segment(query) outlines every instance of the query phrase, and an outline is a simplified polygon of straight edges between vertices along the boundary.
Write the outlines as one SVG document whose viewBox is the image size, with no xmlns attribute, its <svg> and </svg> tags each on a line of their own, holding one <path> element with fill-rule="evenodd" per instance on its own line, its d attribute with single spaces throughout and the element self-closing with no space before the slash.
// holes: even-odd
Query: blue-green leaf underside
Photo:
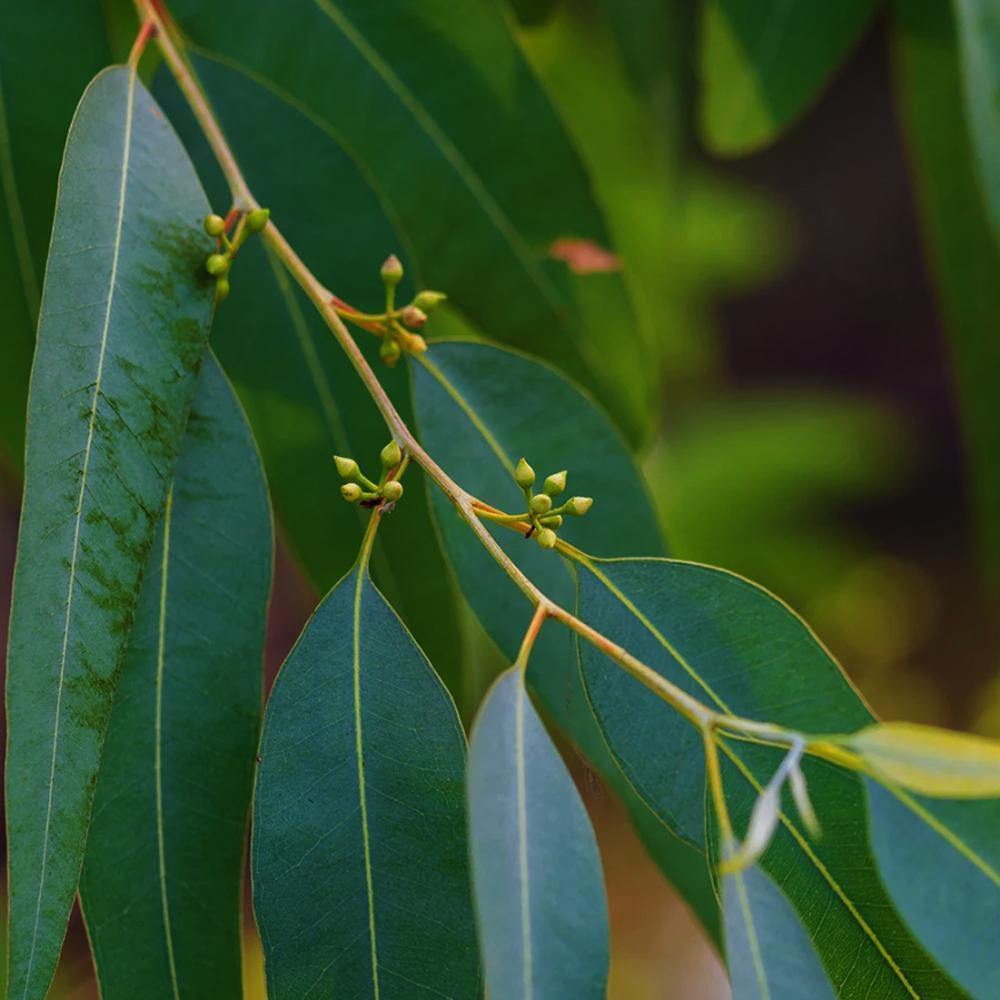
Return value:
<svg viewBox="0 0 1000 1000">
<path fill-rule="evenodd" d="M 890 789 L 866 778 L 872 844 L 884 884 L 909 926 L 945 969 L 975 998 L 1000 996 L 1000 965 L 992 959 L 1000 942 L 1000 848 L 996 832 L 1000 829 L 1000 800 L 951 801 L 919 797 L 903 791 Z"/>
<path fill-rule="evenodd" d="M 605 996 L 608 967 L 608 924 L 600 859 L 589 819 L 572 779 L 529 699 L 520 668 L 514 667 L 502 674 L 487 694 L 472 732 L 469 763 L 470 839 L 477 915 L 489 994 L 498 997 L 544 997 L 550 1000 L 597 1000 Z"/>
<path fill-rule="evenodd" d="M 356 566 L 319 605 L 280 672 L 266 711 L 254 805 L 253 856 L 254 907 L 263 943 L 269 995 L 273 999 L 336 995 L 379 998 L 475 997 L 480 990 L 467 854 L 464 784 L 466 743 L 452 701 L 419 648 L 360 566 Z"/>
<path fill-rule="evenodd" d="M 595 560 L 579 567 L 581 617 L 667 678 L 711 706 L 804 731 L 853 731 L 870 722 L 871 715 L 832 658 L 804 623 L 777 599 L 744 579 L 710 567 L 659 559 Z M 777 881 L 805 926 L 839 997 L 945 995 L 954 987 L 926 955 L 889 904 L 862 823 L 864 795 L 857 777 L 824 762 L 809 760 L 803 765 L 824 833 L 812 841 L 797 818 L 785 814 L 761 865 Z M 588 696 L 614 756 L 643 800 L 675 833 L 704 845 L 704 761 L 699 734 L 664 703 L 587 644 L 581 643 L 581 663 Z M 781 761 L 779 750 L 732 740 L 724 745 L 723 768 L 727 796 L 738 832 L 742 832 L 759 791 Z"/>
<path fill-rule="evenodd" d="M 734 1000 L 779 1000 L 786 997 L 802 997 L 811 1000 L 833 1000 L 834 994 L 807 934 L 791 906 L 768 876 L 756 866 L 747 870 L 725 876 L 723 880 L 723 906 L 725 919 L 726 955 Z"/>
<path fill-rule="evenodd" d="M 257 0 L 245 5 L 241 19 L 203 0 L 181 0 L 172 7 L 195 55 L 220 62 L 266 86 L 280 99 L 309 117 L 349 153 L 390 214 L 407 252 L 403 263 L 415 265 L 428 285 L 444 290 L 474 325 L 511 344 L 541 353 L 571 370 L 595 390 L 633 439 L 643 436 L 648 425 L 655 372 L 645 361 L 620 274 L 577 275 L 548 254 L 552 242 L 570 236 L 608 246 L 608 237 L 585 172 L 562 125 L 519 50 L 499 6 L 472 0 L 405 0 L 387 9 L 358 0 L 292 0 L 279 6 Z M 357 260 L 356 267 L 377 268 L 378 261 Z M 608 303 L 614 306 L 615 321 L 608 322 Z M 209 97 L 224 104 L 208 82 Z"/>
<path fill-rule="evenodd" d="M 117 689 L 95 798 L 80 893 L 102 996 L 106 999 L 239 996 L 241 988 L 242 894 L 244 848 L 260 716 L 263 648 L 271 573 L 272 537 L 266 485 L 251 433 L 234 394 L 213 357 L 204 363 L 168 498 L 147 565 L 127 655 Z"/>
<path fill-rule="evenodd" d="M 54 969 L 80 871 L 94 787 L 117 676 L 137 600 L 139 581 L 173 470 L 206 340 L 213 299 L 202 269 L 209 243 L 199 226 L 208 206 L 189 159 L 158 108 L 132 72 L 119 66 L 101 73 L 85 92 L 70 131 L 61 175 L 30 393 L 25 489 L 9 640 L 7 693 L 9 736 L 6 778 L 11 925 L 10 994 L 23 1000 L 44 995 Z"/>
</svg>

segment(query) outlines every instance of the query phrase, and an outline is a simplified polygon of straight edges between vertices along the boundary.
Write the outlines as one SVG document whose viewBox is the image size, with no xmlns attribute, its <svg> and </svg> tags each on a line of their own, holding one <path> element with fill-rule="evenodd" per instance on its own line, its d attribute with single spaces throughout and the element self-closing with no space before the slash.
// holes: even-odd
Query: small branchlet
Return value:
<svg viewBox="0 0 1000 1000">
<path fill-rule="evenodd" d="M 362 506 L 374 507 L 382 504 L 387 512 L 403 495 L 403 485 L 397 478 L 405 466 L 403 451 L 394 439 L 388 443 L 380 452 L 381 475 L 377 482 L 366 476 L 354 458 L 334 455 L 333 458 L 338 474 L 347 481 L 340 487 L 341 496 L 349 503 L 360 502 Z"/>
<path fill-rule="evenodd" d="M 269 221 L 270 211 L 265 208 L 257 208 L 242 216 L 237 223 L 234 235 L 231 241 L 227 234 L 228 224 L 227 219 L 213 213 L 206 216 L 203 223 L 205 232 L 217 240 L 217 249 L 206 259 L 205 270 L 216 279 L 216 303 L 220 303 L 228 296 L 230 289 L 229 276 L 233 259 L 250 234 L 262 231 Z M 236 217 L 237 213 L 233 212 L 230 217 Z"/>
</svg>

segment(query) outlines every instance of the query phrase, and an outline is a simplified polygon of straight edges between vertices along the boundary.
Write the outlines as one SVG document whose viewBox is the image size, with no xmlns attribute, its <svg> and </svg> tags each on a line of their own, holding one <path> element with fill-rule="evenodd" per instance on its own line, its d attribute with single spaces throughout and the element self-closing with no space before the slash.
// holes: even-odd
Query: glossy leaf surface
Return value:
<svg viewBox="0 0 1000 1000">
<path fill-rule="evenodd" d="M 392 998 L 477 996 L 480 988 L 466 844 L 465 740 L 454 706 L 431 666 L 363 569 L 357 565 L 320 604 L 281 670 L 266 710 L 254 804 L 253 860 L 254 906 L 263 944 L 271 1000 L 311 995 Z"/>
<path fill-rule="evenodd" d="M 725 155 L 747 154 L 771 142 L 813 102 L 859 38 L 877 6 L 876 0 L 843 0 L 829 4 L 816 4 L 803 0 L 705 0 L 699 61 L 702 89 L 699 113 L 700 132 L 710 151 Z"/>
<path fill-rule="evenodd" d="M 111 58 L 102 0 L 79 0 L 68 5 L 57 0 L 40 0 L 29 4 L 7 3 L 0 6 L 0 205 L 0 319 L 3 325 L 3 363 L 0 367 L 0 456 L 19 470 L 23 460 L 25 411 L 31 362 L 60 161 L 72 114 L 87 83 Z"/>
<path fill-rule="evenodd" d="M 622 559 L 580 565 L 579 616 L 666 677 L 714 708 L 807 731 L 834 724 L 847 733 L 868 724 L 872 717 L 834 661 L 803 622 L 781 602 L 743 578 L 709 567 L 675 561 Z M 951 986 L 919 947 L 887 901 L 859 816 L 865 799 L 857 776 L 824 762 L 809 760 L 802 765 L 823 832 L 818 840 L 811 839 L 798 816 L 786 810 L 761 866 L 776 880 L 805 925 L 838 996 L 863 998 L 866 994 L 889 997 L 943 993 Z M 580 643 L 581 659 L 590 701 L 617 760 L 642 799 L 674 831 L 699 845 L 704 835 L 704 761 L 700 734 L 671 708 L 587 644 Z M 723 761 L 726 795 L 741 837 L 759 792 L 781 762 L 781 751 L 744 742 L 727 741 Z"/>
<path fill-rule="evenodd" d="M 756 866 L 724 877 L 723 884 L 723 906 L 725 915 L 726 953 L 734 1000 L 770 1000 L 785 997 L 807 997 L 811 1000 L 833 1000 L 834 994 L 806 932 L 791 906 L 774 883 Z"/>
<path fill-rule="evenodd" d="M 992 959 L 1000 939 L 1000 856 L 997 835 L 1000 824 L 1000 801 L 946 801 L 919 797 L 866 780 L 872 843 L 884 882 L 892 898 L 912 930 L 947 971 L 975 998 L 1000 995 L 1000 965 Z"/>
<path fill-rule="evenodd" d="M 7 696 L 9 737 L 6 778 L 11 922 L 10 993 L 23 999 L 43 996 L 52 975 L 78 880 L 96 776 L 119 668 L 137 600 L 139 582 L 173 470 L 206 341 L 213 297 L 202 277 L 207 240 L 199 226 L 208 206 L 189 159 L 143 86 L 123 67 L 103 71 L 85 92 L 70 132 L 63 167 L 31 384 L 25 488 L 9 639 Z"/>
<path fill-rule="evenodd" d="M 278 5 L 260 0 L 244 5 L 240 19 L 206 0 L 180 0 L 171 7 L 195 53 L 255 79 L 337 141 L 352 158 L 392 218 L 402 244 L 404 264 L 417 270 L 426 286 L 442 289 L 475 326 L 506 342 L 556 360 L 591 385 L 632 437 L 642 437 L 648 424 L 655 371 L 645 363 L 621 277 L 616 273 L 578 275 L 550 255 L 551 244 L 563 238 L 585 239 L 607 248 L 607 231 L 589 190 L 589 181 L 560 122 L 519 51 L 499 5 L 478 0 L 406 0 L 388 8 L 358 0 L 294 0 Z M 225 111 L 225 97 L 206 79 L 209 95 Z M 355 262 L 368 273 L 386 254 Z M 285 156 L 282 142 L 276 142 L 273 155 Z"/>
<path fill-rule="evenodd" d="M 597 1000 L 605 996 L 608 967 L 608 924 L 600 860 L 591 824 L 571 777 L 531 703 L 520 668 L 510 668 L 495 682 L 484 702 L 472 732 L 469 763 L 470 840 L 476 904 L 488 991 L 495 997 L 545 997 L 554 1000 Z"/>
<path fill-rule="evenodd" d="M 260 716 L 263 650 L 272 556 L 270 513 L 260 460 L 236 397 L 214 359 L 205 360 L 171 488 L 144 576 L 138 609 L 114 703 L 95 799 L 80 892 L 102 995 L 107 1000 L 140 996 L 152 998 L 239 996 L 241 980 L 243 858 Z"/>
</svg>

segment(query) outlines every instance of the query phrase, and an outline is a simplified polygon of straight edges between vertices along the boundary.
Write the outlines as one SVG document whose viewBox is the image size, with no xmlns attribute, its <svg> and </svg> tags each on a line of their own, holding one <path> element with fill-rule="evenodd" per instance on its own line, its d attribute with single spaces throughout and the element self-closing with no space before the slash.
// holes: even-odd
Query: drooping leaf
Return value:
<svg viewBox="0 0 1000 1000">
<path fill-rule="evenodd" d="M 274 1000 L 311 995 L 398 998 L 442 996 L 473 998 L 480 990 L 467 854 L 464 787 L 465 741 L 452 701 L 419 648 L 371 581 L 364 566 L 357 564 L 320 604 L 282 668 L 267 706 L 254 804 L 253 860 L 254 906 L 264 950 L 269 996 Z"/>
<path fill-rule="evenodd" d="M 835 996 L 806 932 L 791 906 L 768 876 L 755 866 L 740 872 L 726 875 L 723 880 L 723 905 L 725 917 L 726 955 L 734 1000 L 776 1000 L 783 997 L 800 997 L 818 1000 Z"/>
<path fill-rule="evenodd" d="M 801 0 L 706 0 L 703 10 L 699 59 L 702 89 L 699 111 L 700 135 L 710 150 L 719 155 L 745 155 L 771 142 L 813 102 L 855 44 L 878 6 L 877 0 L 842 0 L 828 4 L 816 4 Z"/>
<path fill-rule="evenodd" d="M 890 722 L 864 728 L 842 743 L 859 755 L 877 775 L 892 783 L 924 795 L 943 798 L 983 798 L 1000 797 L 1000 743 L 982 737 L 907 722 Z"/>
<path fill-rule="evenodd" d="M 147 565 L 127 655 L 116 694 L 96 794 L 79 890 L 103 998 L 229 997 L 240 993 L 243 858 L 260 714 L 263 646 L 271 571 L 272 536 L 266 486 L 252 436 L 234 394 L 216 362 L 209 357 L 203 367 L 169 495 Z"/>
<path fill-rule="evenodd" d="M 11 927 L 10 991 L 24 1000 L 44 995 L 54 969 L 80 871 L 93 792 L 117 676 L 136 605 L 139 581 L 179 448 L 206 339 L 212 304 L 211 288 L 201 280 L 207 240 L 199 226 L 208 206 L 187 155 L 145 89 L 129 70 L 115 66 L 97 76 L 82 98 L 66 146 L 31 383 L 25 487 L 9 638 L 7 695 L 9 738 L 6 775 Z"/>
<path fill-rule="evenodd" d="M 972 138 L 976 165 L 988 208 L 995 238 L 1000 244 L 1000 9 L 989 0 L 955 0 L 954 9 L 958 24 L 969 126 Z"/>
<path fill-rule="evenodd" d="M 480 499 L 510 512 L 523 508 L 523 496 L 511 477 L 519 457 L 526 457 L 541 477 L 564 468 L 570 471 L 566 493 L 593 496 L 595 505 L 583 519 L 567 518 L 559 534 L 568 541 L 602 553 L 663 551 L 663 543 L 641 478 L 621 440 L 600 411 L 578 389 L 547 366 L 522 355 L 484 343 L 447 341 L 433 343 L 423 360 L 412 363 L 414 400 L 422 443 L 449 474 Z M 655 817 L 649 823 L 646 810 L 609 754 L 583 694 L 574 647 L 565 629 L 542 629 L 527 677 L 544 708 L 621 797 L 655 859 L 684 892 L 709 931 L 716 929 L 718 908 L 708 880 L 703 854 L 680 842 Z M 503 654 L 513 661 L 532 614 L 529 605 L 436 489 L 431 488 L 431 501 L 445 548 L 466 598 Z M 492 532 L 507 552 L 550 598 L 572 609 L 577 598 L 573 574 L 560 558 L 503 527 Z"/>
<path fill-rule="evenodd" d="M 488 991 L 495 997 L 544 997 L 553 1000 L 597 1000 L 605 996 L 608 968 L 608 929 L 605 894 L 596 842 L 587 814 L 571 777 L 529 700 L 520 667 L 511 668 L 498 678 L 485 699 L 472 732 L 469 762 L 469 817 L 474 889 Z"/>
<path fill-rule="evenodd" d="M 974 998 L 1000 996 L 1000 965 L 992 959 L 1000 939 L 1000 849 L 996 832 L 1000 827 L 1000 801 L 951 801 L 924 798 L 889 788 L 869 779 L 866 783 L 872 844 L 886 888 L 910 927 L 934 957 Z"/>
<path fill-rule="evenodd" d="M 807 626 L 781 602 L 741 577 L 709 567 L 659 559 L 587 560 L 579 566 L 579 616 L 671 681 L 714 708 L 807 732 L 835 725 L 843 732 L 852 732 L 871 722 L 871 715 L 841 671 Z M 951 986 L 915 941 L 887 900 L 861 823 L 837 818 L 860 817 L 864 799 L 858 776 L 822 761 L 806 760 L 802 767 L 823 833 L 814 841 L 799 817 L 786 812 L 760 864 L 778 882 L 804 924 L 839 997 L 897 996 L 946 994 Z M 588 644 L 579 643 L 587 693 L 611 749 L 634 788 L 651 809 L 678 834 L 699 845 L 704 837 L 704 759 L 700 734 L 667 705 Z M 724 743 L 723 769 L 727 799 L 741 835 L 761 791 L 780 763 L 782 751 L 742 741 Z"/>
<path fill-rule="evenodd" d="M 0 457 L 19 470 L 23 459 L 25 411 L 31 362 L 60 161 L 69 125 L 80 95 L 89 81 L 111 59 L 102 0 L 81 0 L 67 5 L 56 0 L 40 0 L 29 4 L 5 3 L 0 10 L 0 195 L 4 209 L 0 216 L 0 318 L 3 328 L 3 363 L 0 367 Z"/>
<path fill-rule="evenodd" d="M 253 0 L 235 20 L 224 7 L 198 0 L 180 0 L 171 7 L 193 52 L 260 81 L 283 100 L 309 117 L 349 153 L 390 214 L 406 251 L 404 262 L 416 268 L 429 287 L 442 289 L 473 324 L 507 343 L 534 351 L 566 367 L 593 388 L 634 440 L 644 436 L 650 420 L 655 367 L 646 363 L 619 273 L 577 275 L 549 253 L 554 242 L 571 236 L 608 248 L 609 238 L 589 190 L 589 181 L 559 121 L 517 47 L 500 5 L 473 0 L 404 0 L 388 9 L 360 0 L 295 0 L 279 5 Z M 226 118 L 225 97 L 207 80 L 208 93 Z M 351 239 L 340 225 L 327 239 Z M 285 156 L 284 143 L 277 142 L 272 155 Z M 354 267 L 375 266 L 359 258 Z"/>
<path fill-rule="evenodd" d="M 347 571 L 356 556 L 363 526 L 358 507 L 343 503 L 331 454 L 353 455 L 363 465 L 374 460 L 389 438 L 385 424 L 343 352 L 281 264 L 254 240 L 244 246 L 230 276 L 232 291 L 213 326 L 213 344 L 244 403 L 262 453 L 277 514 L 286 540 L 317 590 L 323 594 Z M 378 198 L 352 160 L 328 132 L 259 83 L 220 63 L 195 59 L 197 70 L 215 97 L 223 126 L 252 186 L 302 256 L 318 274 L 331 277 L 342 297 L 363 307 L 378 308 L 382 290 L 378 269 L 386 254 L 403 246 Z M 463 666 L 452 582 L 436 539 L 419 470 L 411 467 L 406 476 L 407 500 L 392 513 L 395 529 L 376 538 L 373 577 L 418 639 L 451 689 L 459 692 Z M 217 209 L 228 204 L 228 193 L 205 141 L 172 80 L 163 72 L 154 88 L 192 155 Z M 389 370 L 377 360 L 377 338 L 361 331 L 359 341 L 403 416 L 410 419 L 409 388 L 404 369 Z M 409 296 L 414 288 L 408 277 L 398 294 Z M 352 233 L 349 240 L 331 236 L 338 231 Z"/>
<path fill-rule="evenodd" d="M 996 335 L 996 318 L 1000 313 L 1000 255 L 974 171 L 973 147 L 965 117 L 952 4 L 919 0 L 896 0 L 896 55 L 901 113 L 915 169 L 917 193 L 942 314 L 951 336 L 951 349 L 970 467 L 971 490 L 977 511 L 983 564 L 992 574 L 994 583 L 1000 579 L 1000 466 L 994 458 L 1000 451 L 1000 419 L 995 388 L 1000 381 L 1000 339 Z"/>
</svg>

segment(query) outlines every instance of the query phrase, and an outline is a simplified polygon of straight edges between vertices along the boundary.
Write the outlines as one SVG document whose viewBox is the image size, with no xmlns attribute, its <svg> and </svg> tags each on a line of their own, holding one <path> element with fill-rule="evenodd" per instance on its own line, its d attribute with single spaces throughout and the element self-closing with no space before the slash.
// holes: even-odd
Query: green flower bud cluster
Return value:
<svg viewBox="0 0 1000 1000">
<path fill-rule="evenodd" d="M 553 498 L 565 491 L 567 480 L 567 471 L 563 470 L 547 476 L 543 483 L 541 492 L 532 493 L 536 480 L 535 471 L 522 456 L 515 468 L 513 478 L 524 494 L 528 509 L 524 514 L 511 515 L 510 519 L 528 521 L 532 526 L 531 534 L 542 549 L 553 549 L 557 541 L 557 532 L 563 525 L 565 516 L 584 516 L 592 505 L 593 501 L 590 497 L 572 497 L 557 507 L 553 506 Z"/>
<path fill-rule="evenodd" d="M 403 459 L 402 451 L 397 443 L 393 440 L 380 451 L 380 461 L 382 472 L 378 483 L 364 475 L 355 459 L 336 455 L 333 457 L 338 474 L 345 482 L 340 489 L 342 497 L 349 503 L 360 502 L 362 506 L 373 507 L 383 503 L 395 503 L 403 496 L 403 484 L 392 476 L 399 474 Z"/>
<path fill-rule="evenodd" d="M 225 218 L 213 213 L 205 217 L 203 224 L 206 233 L 218 241 L 218 249 L 206 259 L 205 270 L 216 279 L 216 302 L 222 302 L 230 292 L 229 273 L 232 261 L 239 249 L 250 234 L 262 231 L 269 221 L 270 211 L 265 208 L 256 208 L 247 213 L 238 227 L 232 241 L 227 236 L 227 224 Z"/>
<path fill-rule="evenodd" d="M 418 332 L 426 325 L 429 313 L 448 297 L 444 293 L 428 290 L 418 293 L 410 303 L 397 310 L 395 306 L 395 290 L 405 274 L 403 267 L 396 255 L 390 255 L 381 266 L 380 274 L 385 290 L 385 313 L 375 318 L 383 325 L 380 356 L 387 366 L 394 367 L 404 352 L 421 353 L 426 350 L 426 342 Z"/>
</svg>

